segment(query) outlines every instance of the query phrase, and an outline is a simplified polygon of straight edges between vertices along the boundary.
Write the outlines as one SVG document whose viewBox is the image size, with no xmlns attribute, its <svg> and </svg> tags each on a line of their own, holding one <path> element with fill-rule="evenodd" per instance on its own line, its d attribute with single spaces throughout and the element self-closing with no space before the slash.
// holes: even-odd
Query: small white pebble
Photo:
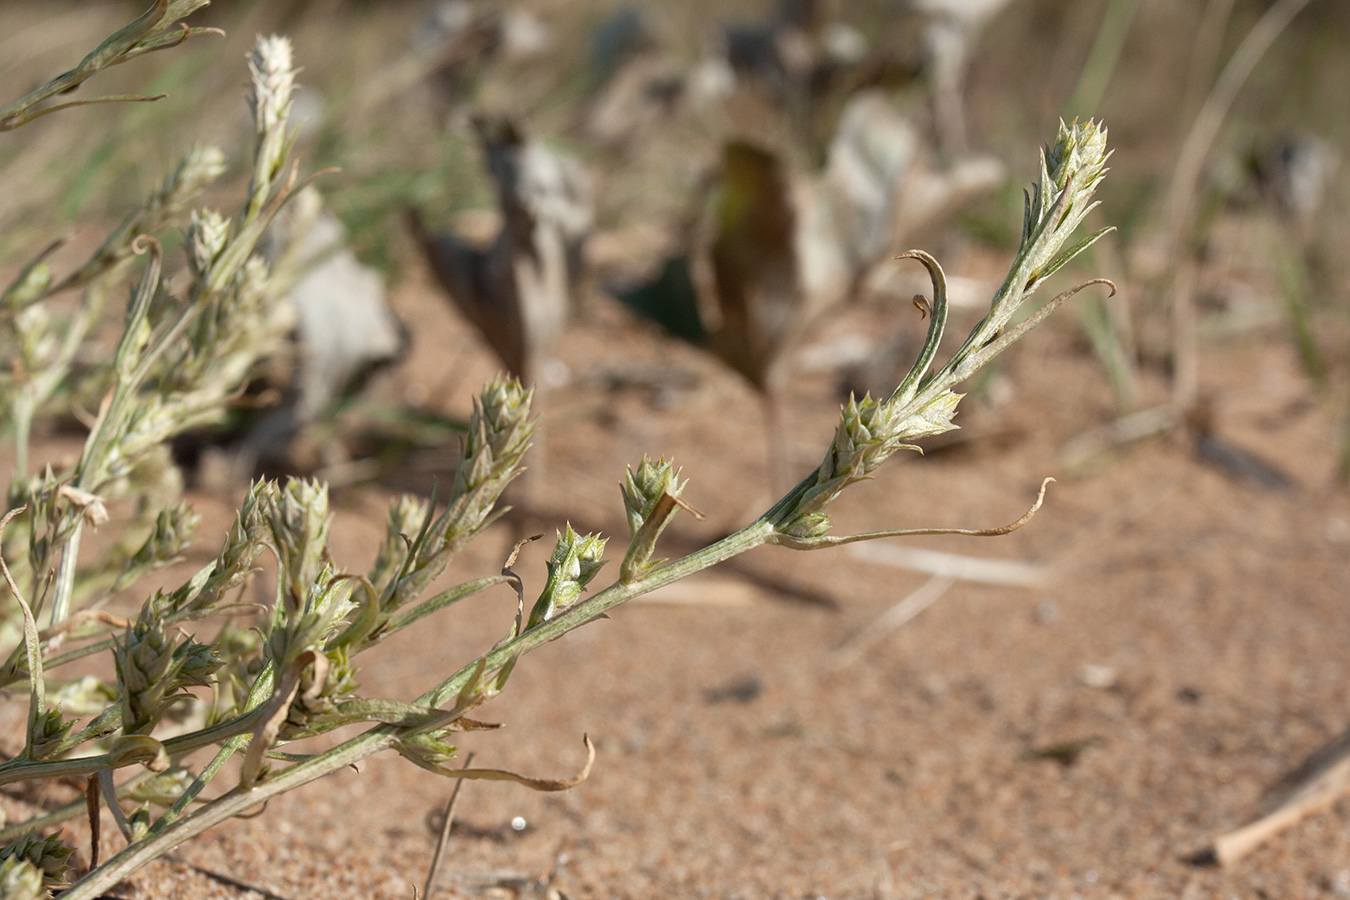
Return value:
<svg viewBox="0 0 1350 900">
<path fill-rule="evenodd" d="M 1102 689 L 1108 689 L 1114 687 L 1118 682 L 1117 672 L 1113 667 L 1102 665 L 1087 664 L 1082 669 L 1079 676 L 1082 683 L 1087 686 Z"/>
</svg>

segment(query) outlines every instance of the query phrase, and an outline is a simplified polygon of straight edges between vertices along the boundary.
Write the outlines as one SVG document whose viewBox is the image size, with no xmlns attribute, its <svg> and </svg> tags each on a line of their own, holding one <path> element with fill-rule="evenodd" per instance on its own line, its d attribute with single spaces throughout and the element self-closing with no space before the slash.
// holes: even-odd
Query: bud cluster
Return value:
<svg viewBox="0 0 1350 900">
<path fill-rule="evenodd" d="M 42 870 L 26 859 L 15 856 L 0 856 L 0 896 L 8 900 L 49 900 L 51 893 L 44 883 Z"/>
<path fill-rule="evenodd" d="M 180 502 L 160 511 L 149 536 L 128 562 L 126 568 L 140 573 L 173 562 L 189 547 L 200 517 L 189 504 Z"/>
<path fill-rule="evenodd" d="M 384 591 L 408 557 L 410 541 L 422 530 L 430 511 L 430 504 L 426 499 L 404 494 L 391 504 L 386 521 L 386 535 L 370 574 L 370 581 L 376 591 Z"/>
<path fill-rule="evenodd" d="M 297 607 L 291 610 L 280 605 L 275 612 L 273 628 L 269 641 L 269 652 L 279 667 L 284 668 L 308 649 L 322 653 L 328 642 L 346 623 L 348 616 L 357 605 L 352 599 L 353 579 L 337 572 L 331 563 L 327 563 L 313 578 L 301 596 Z"/>
<path fill-rule="evenodd" d="M 225 155 L 219 148 L 211 145 L 199 145 L 188 151 L 171 174 L 167 177 L 158 199 L 162 205 L 171 209 L 179 208 L 226 172 Z"/>
<path fill-rule="evenodd" d="M 249 59 L 249 67 L 253 85 L 250 97 L 250 107 L 253 114 L 257 143 L 255 151 L 255 179 L 250 192 L 256 198 L 260 192 L 264 193 L 284 163 L 287 146 L 286 123 L 289 115 L 295 83 L 292 46 L 288 38 L 274 35 L 269 37 L 259 36 Z"/>
<path fill-rule="evenodd" d="M 30 888 L 32 884 L 32 873 L 18 863 L 27 863 L 39 874 L 41 887 L 35 896 L 46 897 L 50 888 L 64 888 L 69 884 L 67 876 L 71 867 L 69 861 L 75 849 L 65 844 L 56 833 L 42 838 L 30 832 L 0 850 L 0 885 L 12 880 L 19 889 Z M 7 899 L 12 895 L 5 893 L 1 895 Z"/>
<path fill-rule="evenodd" d="M 869 393 L 860 400 L 852 396 L 842 410 L 840 422 L 830 449 L 797 503 L 792 507 L 790 517 L 781 522 L 780 529 L 798 538 L 828 529 L 828 518 L 820 511 L 848 485 L 868 477 L 883 462 L 903 446 L 904 435 L 896 419 L 897 405 L 873 399 Z"/>
<path fill-rule="evenodd" d="M 489 382 L 474 403 L 460 465 L 457 469 L 453 492 L 455 498 L 514 477 L 533 436 L 534 425 L 529 416 L 534 391 L 524 388 L 518 380 L 498 377 Z"/>
<path fill-rule="evenodd" d="M 152 803 L 164 807 L 170 806 L 178 800 L 194 779 L 192 773 L 186 768 L 176 767 L 161 773 L 150 773 L 148 777 L 135 780 L 120 788 L 118 792 L 121 799 L 139 803 Z"/>
<path fill-rule="evenodd" d="M 265 504 L 261 510 L 273 550 L 277 556 L 281 575 L 278 587 L 287 609 L 295 609 L 308 599 L 320 578 L 320 572 L 328 566 L 328 538 L 331 519 L 326 485 L 316 481 L 293 478 L 272 495 L 271 502 Z"/>
<path fill-rule="evenodd" d="M 263 542 L 267 533 L 262 511 L 273 502 L 277 489 L 275 482 L 259 481 L 251 485 L 217 559 L 213 564 L 201 570 L 188 582 L 168 595 L 162 614 L 179 618 L 199 618 L 212 612 L 223 595 L 243 581 L 263 547 Z M 181 529 L 183 524 L 180 519 L 177 528 Z"/>
<path fill-rule="evenodd" d="M 636 470 L 628 469 L 621 489 L 630 536 L 630 546 L 621 564 L 620 580 L 628 584 L 644 572 L 659 565 L 662 561 L 652 559 L 657 541 L 679 507 L 674 501 L 679 497 L 687 483 L 679 480 L 680 471 L 664 459 L 654 462 L 644 456 Z"/>
<path fill-rule="evenodd" d="M 569 524 L 559 535 L 550 559 L 547 564 L 548 576 L 545 586 L 532 610 L 527 627 L 532 627 L 550 619 L 574 605 L 587 585 L 605 563 L 602 558 L 607 540 L 597 535 L 578 535 Z"/>
<path fill-rule="evenodd" d="M 46 369 L 50 364 L 60 344 L 57 331 L 53 330 L 51 316 L 45 305 L 35 304 L 22 309 L 13 319 L 13 332 L 15 357 L 13 365 L 19 368 L 20 377 L 29 377 Z"/>
<path fill-rule="evenodd" d="M 114 658 L 123 713 L 122 728 L 124 735 L 149 734 L 178 694 L 184 687 L 208 685 L 222 662 L 209 646 L 201 644 L 190 637 L 180 643 L 170 636 L 152 598 L 143 608 L 139 619 L 114 645 Z"/>
<path fill-rule="evenodd" d="M 996 296 L 989 316 L 977 331 L 993 334 L 1001 331 L 1033 290 L 1104 233 L 1099 231 L 1067 250 L 1063 246 L 1090 212 L 1098 205 L 1092 198 L 1105 173 L 1110 154 L 1106 144 L 1106 129 L 1092 120 L 1082 123 L 1076 120 L 1071 124 L 1060 123 L 1056 142 L 1042 151 L 1040 176 L 1025 204 L 1023 233 L 1018 255 L 1007 279 Z M 972 347 L 968 340 L 963 350 Z M 961 375 L 968 378 L 973 371 Z"/>
<path fill-rule="evenodd" d="M 475 402 L 452 489 L 450 505 L 439 522 L 437 544 L 450 544 L 475 534 L 488 524 L 492 510 L 498 497 L 522 470 L 523 456 L 530 445 L 535 425 L 529 414 L 534 393 L 513 378 L 496 377 L 489 382 Z"/>
<path fill-rule="evenodd" d="M 307 667 L 301 681 L 297 694 L 288 711 L 286 722 L 278 736 L 283 740 L 299 739 L 310 733 L 316 719 L 334 713 L 341 702 L 353 696 L 358 688 L 357 671 L 350 663 L 345 648 L 340 648 L 326 654 L 327 666 Z M 323 675 L 322 684 L 316 684 L 315 680 L 318 673 Z"/>
<path fill-rule="evenodd" d="M 53 707 L 36 717 L 32 724 L 30 736 L 30 756 L 34 759 L 44 759 L 55 753 L 70 732 L 75 720 L 64 720 L 60 709 Z"/>
<path fill-rule="evenodd" d="M 190 268 L 198 278 L 205 278 L 210 269 L 222 252 L 229 238 L 230 226 L 229 219 L 216 211 L 209 210 L 195 210 L 191 212 L 185 239 L 185 247 Z"/>
<path fill-rule="evenodd" d="M 438 730 L 406 733 L 399 738 L 395 748 L 399 754 L 420 767 L 435 771 L 446 763 L 455 758 L 457 747 L 446 739 L 447 730 Z"/>
</svg>

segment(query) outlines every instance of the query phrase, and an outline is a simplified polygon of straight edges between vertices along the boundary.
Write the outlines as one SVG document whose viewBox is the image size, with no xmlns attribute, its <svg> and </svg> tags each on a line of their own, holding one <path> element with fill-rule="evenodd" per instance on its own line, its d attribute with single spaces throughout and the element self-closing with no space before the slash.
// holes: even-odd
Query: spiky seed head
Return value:
<svg viewBox="0 0 1350 900">
<path fill-rule="evenodd" d="M 673 497 L 678 497 L 687 483 L 679 480 L 680 470 L 664 459 L 653 461 L 644 456 L 636 469 L 628 468 L 622 490 L 626 516 L 631 536 L 635 536 L 652 513 L 662 496 L 669 494 Z"/>
<path fill-rule="evenodd" d="M 548 580 L 531 613 L 529 623 L 531 627 L 549 619 L 576 604 L 585 588 L 604 564 L 602 557 L 607 540 L 596 534 L 579 535 L 568 523 L 559 535 L 552 555 L 547 564 Z"/>
<path fill-rule="evenodd" d="M 44 885 L 42 871 L 27 859 L 11 856 L 0 858 L 0 896 L 8 900 L 48 900 L 51 896 L 50 890 Z"/>
<path fill-rule="evenodd" d="M 176 198 L 193 196 L 207 185 L 219 178 L 226 170 L 225 154 L 217 147 L 210 145 L 199 145 L 188 151 L 167 179 L 163 192 L 172 204 Z"/>
<path fill-rule="evenodd" d="M 194 779 L 192 772 L 185 768 L 174 768 L 162 773 L 152 774 L 148 777 L 133 781 L 127 785 L 118 789 L 119 798 L 133 802 L 152 803 L 166 807 L 177 801 Z"/>
<path fill-rule="evenodd" d="M 191 213 L 186 238 L 186 248 L 190 269 L 200 278 L 205 277 L 223 250 L 229 237 L 229 220 L 217 211 L 211 210 L 195 210 Z"/>
<path fill-rule="evenodd" d="M 263 36 L 259 35 L 249 58 L 249 66 L 254 88 L 250 96 L 250 106 L 254 116 L 256 130 L 260 133 L 273 131 L 284 122 L 288 115 L 295 83 L 292 45 L 288 37 L 280 36 Z"/>
<path fill-rule="evenodd" d="M 74 724 L 74 720 L 64 720 L 60 710 L 55 707 L 44 712 L 34 723 L 31 752 L 34 759 L 44 759 L 51 755 L 66 738 Z"/>
<path fill-rule="evenodd" d="M 58 833 L 42 837 L 30 832 L 0 850 L 0 866 L 12 860 L 26 862 L 40 874 L 42 892 L 52 888 L 63 888 L 69 885 L 67 876 L 71 867 L 69 861 L 75 849 L 63 842 Z M 20 886 L 31 886 L 31 876 L 21 867 L 10 866 L 4 880 L 14 879 Z M 37 893 L 36 897 L 49 896 L 45 893 Z M 0 894 L 8 900 L 10 894 Z M 0 869 L 0 873 L 5 873 L 7 869 Z"/>
<path fill-rule="evenodd" d="M 130 565 L 139 569 L 162 565 L 172 561 L 188 548 L 200 518 L 189 504 L 179 503 L 158 512 L 154 527 L 145 542 L 132 558 Z"/>
</svg>

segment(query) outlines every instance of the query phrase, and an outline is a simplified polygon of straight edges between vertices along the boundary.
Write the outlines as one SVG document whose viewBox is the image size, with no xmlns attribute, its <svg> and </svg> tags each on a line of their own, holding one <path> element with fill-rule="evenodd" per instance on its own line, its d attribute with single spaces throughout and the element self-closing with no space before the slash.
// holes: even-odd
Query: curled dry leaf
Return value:
<svg viewBox="0 0 1350 900">
<path fill-rule="evenodd" d="M 587 760 L 580 772 L 571 777 L 559 779 L 533 778 L 506 770 L 489 768 L 474 768 L 452 769 L 441 766 L 425 767 L 451 778 L 478 780 L 510 781 L 539 792 L 555 792 L 567 790 L 580 784 L 588 777 L 595 759 L 595 747 L 587 734 L 583 738 L 587 753 Z"/>
<path fill-rule="evenodd" d="M 109 766 L 114 769 L 134 764 L 140 764 L 150 771 L 157 773 L 167 771 L 171 763 L 169 756 L 162 742 L 148 735 L 120 735 L 114 739 L 108 754 Z"/>
<path fill-rule="evenodd" d="M 312 699 L 321 691 L 326 679 L 329 664 L 327 656 L 311 648 L 301 653 L 285 670 L 276 686 L 264 712 L 262 722 L 249 744 L 245 757 L 241 774 L 241 786 L 247 789 L 255 783 L 262 771 L 266 756 L 275 744 L 292 704 L 299 694 L 304 671 L 310 665 L 314 666 L 315 674 L 307 690 L 307 699 Z"/>
<path fill-rule="evenodd" d="M 61 486 L 59 490 L 60 496 L 70 502 L 72 506 L 80 510 L 85 523 L 96 528 L 106 523 L 110 517 L 102 498 L 88 491 L 67 484 Z"/>
<path fill-rule="evenodd" d="M 495 182 L 503 224 L 494 241 L 483 249 L 456 235 L 431 233 L 415 210 L 408 213 L 411 230 L 438 281 L 462 314 L 475 326 L 506 368 L 526 383 L 537 383 L 540 367 L 550 361 L 571 309 L 571 291 L 577 277 L 581 248 L 593 222 L 592 184 L 586 170 L 575 160 L 529 139 L 511 119 L 481 119 L 475 123 L 491 177 Z"/>
<path fill-rule="evenodd" d="M 1017 530 L 1029 523 L 1042 506 L 1048 485 L 1056 480 L 1052 477 L 1047 477 L 1042 481 L 1035 501 L 1018 519 L 1006 525 L 981 529 L 947 528 L 921 528 L 888 530 L 839 536 L 829 535 L 801 538 L 781 533 L 775 535 L 772 542 L 795 549 L 819 549 L 891 537 L 944 535 L 959 535 L 983 537 L 1002 536 Z"/>
<path fill-rule="evenodd" d="M 616 295 L 637 314 L 652 320 L 674 336 L 706 347 L 763 392 L 782 379 L 786 357 L 820 313 L 843 301 L 876 265 L 890 265 L 889 258 L 910 236 L 1003 182 L 1003 165 L 990 157 L 964 157 L 939 165 L 932 149 L 882 91 L 862 91 L 848 102 L 828 151 L 825 168 L 819 174 L 794 171 L 780 154 L 744 141 L 730 141 L 724 146 L 716 202 L 689 251 L 666 260 L 650 282 L 617 288 Z"/>
</svg>

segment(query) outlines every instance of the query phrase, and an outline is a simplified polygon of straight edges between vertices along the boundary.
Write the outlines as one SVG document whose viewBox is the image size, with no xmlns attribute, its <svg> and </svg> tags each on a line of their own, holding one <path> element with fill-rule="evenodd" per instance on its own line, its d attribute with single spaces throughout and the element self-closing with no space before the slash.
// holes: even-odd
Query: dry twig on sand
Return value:
<svg viewBox="0 0 1350 900">
<path fill-rule="evenodd" d="M 1350 730 L 1349 728 L 1312 755 L 1285 780 L 1294 784 L 1278 803 L 1264 815 L 1249 824 L 1221 835 L 1215 840 L 1213 849 L 1215 858 L 1220 865 L 1233 865 L 1263 843 L 1304 818 L 1331 805 L 1350 790 Z"/>
</svg>

